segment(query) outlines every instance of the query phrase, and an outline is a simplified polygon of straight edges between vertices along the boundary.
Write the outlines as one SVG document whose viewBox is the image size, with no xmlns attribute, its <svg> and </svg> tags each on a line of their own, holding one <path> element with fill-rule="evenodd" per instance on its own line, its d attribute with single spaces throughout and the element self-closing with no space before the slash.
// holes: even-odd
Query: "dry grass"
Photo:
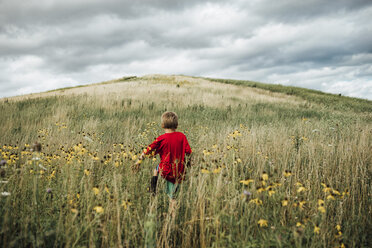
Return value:
<svg viewBox="0 0 372 248">
<path fill-rule="evenodd" d="M 44 97 L 67 96 L 73 96 L 96 97 L 99 102 L 103 105 L 107 101 L 129 98 L 136 100 L 142 100 L 149 102 L 171 101 L 177 104 L 204 104 L 210 106 L 225 106 L 245 102 L 268 102 L 273 103 L 277 102 L 291 104 L 300 104 L 304 102 L 296 97 L 248 87 L 223 84 L 214 82 L 204 79 L 181 76 L 150 75 L 138 78 L 129 81 L 119 82 L 114 80 L 101 84 L 55 91 L 19 96 L 6 99 L 12 101 L 19 101 Z"/>
<path fill-rule="evenodd" d="M 150 75 L 145 77 L 130 80 L 13 98 L 0 103 L 1 158 L 8 162 L 1 169 L 1 192 L 10 192 L 9 196 L 0 196 L 0 244 L 5 247 L 143 247 L 273 247 L 370 247 L 372 202 L 371 175 L 372 125 L 370 112 L 334 111 L 321 104 L 305 101 L 301 98 L 244 86 L 221 84 L 202 79 L 179 76 Z M 188 178 L 182 185 L 176 213 L 168 210 L 169 201 L 163 192 L 164 180 L 159 181 L 159 193 L 154 199 L 146 192 L 152 170 L 159 160 L 146 159 L 139 174 L 133 174 L 129 168 L 144 147 L 163 131 L 158 124 L 161 113 L 166 110 L 175 110 L 180 116 L 180 130 L 185 132 L 193 150 L 193 167 L 188 170 Z M 36 140 L 42 142 L 44 149 L 42 154 L 32 154 L 27 146 Z M 42 160 L 32 160 L 37 155 Z"/>
</svg>

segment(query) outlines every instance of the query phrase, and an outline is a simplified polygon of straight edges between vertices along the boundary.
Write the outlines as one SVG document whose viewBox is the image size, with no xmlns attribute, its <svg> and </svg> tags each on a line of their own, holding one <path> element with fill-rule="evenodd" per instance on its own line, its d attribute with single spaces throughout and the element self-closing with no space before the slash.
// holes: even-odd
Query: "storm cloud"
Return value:
<svg viewBox="0 0 372 248">
<path fill-rule="evenodd" d="M 363 98 L 372 99 L 372 27 L 369 20 L 372 15 L 372 2 L 368 0 L 341 0 L 329 1 L 313 0 L 304 2 L 291 0 L 279 1 L 258 0 L 248 1 L 202 1 L 146 0 L 142 1 L 94 0 L 66 0 L 62 1 L 42 0 L 35 1 L 3 0 L 0 4 L 0 97 L 36 92 L 57 88 L 101 81 L 125 76 L 158 73 L 242 79 L 298 86 Z"/>
</svg>

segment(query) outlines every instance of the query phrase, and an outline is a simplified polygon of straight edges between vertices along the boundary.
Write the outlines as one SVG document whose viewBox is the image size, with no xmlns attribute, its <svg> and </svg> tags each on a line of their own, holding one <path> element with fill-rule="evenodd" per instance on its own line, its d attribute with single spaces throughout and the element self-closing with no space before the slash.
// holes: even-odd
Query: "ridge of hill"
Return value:
<svg viewBox="0 0 372 248">
<path fill-rule="evenodd" d="M 285 94 L 292 96 L 296 96 L 311 103 L 317 103 L 332 109 L 344 111 L 345 110 L 352 110 L 356 112 L 372 112 L 372 101 L 366 99 L 344 96 L 340 94 L 335 94 L 322 92 L 322 91 L 292 86 L 286 86 L 278 84 L 271 84 L 258 82 L 254 81 L 244 80 L 224 79 L 203 77 L 196 77 L 181 75 L 167 75 L 155 74 L 153 75 L 147 75 L 143 77 L 131 76 L 127 76 L 120 78 L 102 82 L 61 88 L 39 93 L 28 94 L 23 96 L 5 97 L 0 100 L 7 101 L 5 100 L 19 99 L 48 96 L 51 93 L 58 93 L 73 89 L 90 87 L 94 86 L 107 85 L 125 82 L 135 81 L 153 77 L 167 79 L 174 77 L 183 77 L 184 81 L 191 79 L 197 79 L 233 85 L 244 86 L 252 88 L 256 88 L 272 92 Z"/>
<path fill-rule="evenodd" d="M 351 109 L 358 112 L 372 112 L 372 101 L 366 99 L 344 96 L 340 94 L 335 94 L 322 92 L 322 91 L 292 86 L 286 86 L 278 84 L 269 84 L 251 81 L 244 80 L 222 79 L 208 78 L 211 80 L 217 82 L 229 84 L 240 85 L 267 90 L 273 92 L 283 93 L 289 95 L 294 95 L 300 97 L 305 100 L 312 102 L 321 104 L 326 105 L 339 110 Z"/>
</svg>

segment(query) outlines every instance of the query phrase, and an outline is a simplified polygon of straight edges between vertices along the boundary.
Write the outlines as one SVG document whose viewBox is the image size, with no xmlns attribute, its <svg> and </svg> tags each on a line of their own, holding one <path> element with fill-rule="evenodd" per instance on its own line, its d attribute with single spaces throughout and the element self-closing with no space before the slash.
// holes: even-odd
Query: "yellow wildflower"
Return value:
<svg viewBox="0 0 372 248">
<path fill-rule="evenodd" d="M 266 187 L 265 191 L 266 189 L 266 191 L 273 190 L 274 186 L 271 184 L 267 187 Z"/>
<path fill-rule="evenodd" d="M 264 219 L 260 219 L 257 223 L 261 226 L 259 227 L 267 227 L 268 225 L 268 221 Z"/>
<path fill-rule="evenodd" d="M 276 182 L 278 183 L 274 183 L 274 186 L 277 187 L 282 185 L 283 184 Z"/>
<path fill-rule="evenodd" d="M 296 227 L 303 227 L 303 224 L 301 222 L 297 222 L 296 225 Z"/>
<path fill-rule="evenodd" d="M 242 180 L 239 182 L 245 185 L 249 185 L 249 184 L 254 182 L 254 180 L 252 179 L 248 179 L 246 180 Z"/>
<path fill-rule="evenodd" d="M 307 190 L 306 189 L 306 188 L 302 186 L 298 188 L 297 192 L 299 193 Z"/>
<path fill-rule="evenodd" d="M 255 203 L 257 205 L 262 205 L 262 200 L 258 199 L 259 198 L 255 198 L 249 201 L 251 202 L 248 203 Z"/>
<path fill-rule="evenodd" d="M 129 201 L 127 201 L 123 200 L 121 205 L 125 210 L 131 205 L 133 204 Z"/>
<path fill-rule="evenodd" d="M 292 175 L 292 172 L 289 170 L 284 170 L 286 171 L 282 174 L 286 177 L 288 177 Z"/>
<path fill-rule="evenodd" d="M 318 211 L 322 212 L 320 213 L 325 213 L 326 211 L 325 207 L 323 206 L 319 206 L 318 209 Z"/>
<path fill-rule="evenodd" d="M 213 173 L 216 174 L 220 173 L 222 169 L 221 167 L 219 168 L 217 168 L 213 170 Z"/>
<path fill-rule="evenodd" d="M 90 173 L 89 169 L 85 169 L 84 172 L 85 175 L 89 176 L 90 174 Z"/>
<path fill-rule="evenodd" d="M 206 169 L 201 169 L 201 173 L 206 174 L 210 174 L 210 171 Z"/>
<path fill-rule="evenodd" d="M 276 193 L 275 192 L 274 190 L 273 190 L 269 190 L 268 192 L 270 197 L 271 196 Z"/>
<path fill-rule="evenodd" d="M 265 172 L 263 172 L 262 177 L 263 180 L 266 181 L 268 180 L 268 174 Z"/>
<path fill-rule="evenodd" d="M 104 212 L 104 208 L 100 206 L 97 206 L 92 209 L 96 211 L 96 213 L 103 213 Z"/>
<path fill-rule="evenodd" d="M 323 184 L 322 184 L 324 188 L 323 191 L 323 192 L 328 193 L 332 192 L 332 188 L 327 185 Z"/>
<path fill-rule="evenodd" d="M 78 213 L 78 210 L 74 208 L 71 208 L 71 212 L 75 214 Z"/>
<path fill-rule="evenodd" d="M 341 195 L 340 192 L 334 189 L 332 189 L 332 193 L 335 195 Z"/>
<path fill-rule="evenodd" d="M 345 190 L 342 194 L 341 198 L 345 198 L 344 197 L 349 195 L 349 194 L 348 190 Z"/>
<path fill-rule="evenodd" d="M 54 170 L 53 170 L 49 177 L 49 179 L 55 178 L 56 171 Z"/>
<path fill-rule="evenodd" d="M 327 200 L 335 200 L 335 197 L 331 194 L 327 196 Z"/>
<path fill-rule="evenodd" d="M 265 188 L 261 187 L 259 187 L 258 189 L 257 187 L 257 192 L 260 193 L 265 191 Z"/>
<path fill-rule="evenodd" d="M 98 195 L 100 191 L 97 187 L 93 187 L 93 191 L 95 195 Z"/>
<path fill-rule="evenodd" d="M 320 228 L 319 227 L 315 225 L 314 228 L 314 233 L 319 234 L 320 232 Z"/>
<path fill-rule="evenodd" d="M 337 231 L 341 231 L 341 227 L 338 223 L 338 225 L 335 226 L 337 227 L 335 227 Z"/>
<path fill-rule="evenodd" d="M 306 201 L 303 201 L 299 202 L 299 207 L 300 209 L 304 209 L 304 205 L 306 204 Z"/>
<path fill-rule="evenodd" d="M 281 204 L 282 202 L 282 206 L 287 206 L 288 204 L 288 200 L 286 197 L 284 200 L 282 200 Z"/>
<path fill-rule="evenodd" d="M 210 153 L 209 151 L 204 149 L 203 152 L 204 155 L 207 156 L 211 155 L 211 151 Z"/>
<path fill-rule="evenodd" d="M 318 199 L 318 204 L 319 206 L 324 204 L 324 200 L 320 199 Z"/>
</svg>

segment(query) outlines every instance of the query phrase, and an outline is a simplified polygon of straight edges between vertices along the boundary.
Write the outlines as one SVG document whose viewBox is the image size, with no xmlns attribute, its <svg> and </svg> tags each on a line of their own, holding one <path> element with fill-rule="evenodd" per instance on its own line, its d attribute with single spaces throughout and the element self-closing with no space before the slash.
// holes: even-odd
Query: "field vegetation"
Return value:
<svg viewBox="0 0 372 248">
<path fill-rule="evenodd" d="M 247 247 L 372 247 L 372 215 L 372 102 L 364 100 L 297 88 L 243 81 L 225 80 L 172 76 L 153 75 L 142 77 L 130 77 L 85 87 L 69 88 L 37 94 L 0 99 L 0 177 L 0 243 L 2 247 Z M 179 131 L 185 133 L 193 151 L 192 167 L 188 168 L 186 180 L 182 183 L 175 217 L 168 210 L 169 200 L 164 192 L 164 180 L 159 180 L 159 193 L 154 197 L 147 193 L 152 171 L 159 162 L 159 158 L 146 158 L 137 173 L 132 173 L 131 166 L 145 147 L 161 134 L 160 115 L 167 110 L 176 112 L 179 116 Z M 36 140 L 42 144 L 42 152 L 29 150 Z"/>
</svg>

